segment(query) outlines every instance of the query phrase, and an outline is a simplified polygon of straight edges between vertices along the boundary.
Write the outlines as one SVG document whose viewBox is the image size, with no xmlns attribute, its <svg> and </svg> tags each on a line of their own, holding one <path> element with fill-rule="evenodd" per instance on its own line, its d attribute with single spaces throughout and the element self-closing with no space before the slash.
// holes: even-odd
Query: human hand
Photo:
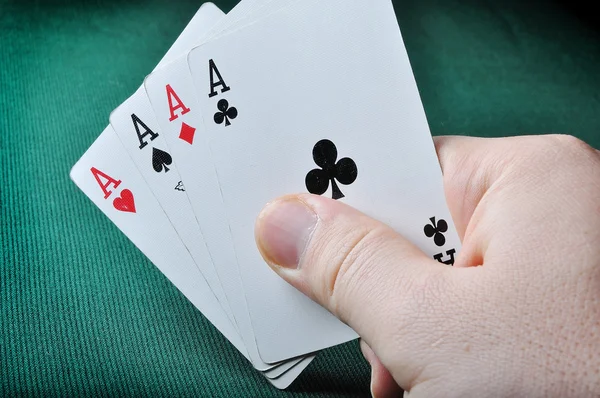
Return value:
<svg viewBox="0 0 600 398">
<path fill-rule="evenodd" d="M 600 396 L 600 153 L 569 135 L 494 139 L 440 137 L 435 141 L 443 172 L 447 202 L 464 246 L 453 268 L 434 261 L 390 228 L 342 203 L 318 196 L 307 195 L 285 196 L 266 206 L 256 224 L 257 245 L 268 264 L 283 278 L 352 327 L 362 338 L 361 347 L 372 368 L 371 392 L 378 397 L 400 395 L 399 385 L 410 397 L 557 396 Z"/>
</svg>

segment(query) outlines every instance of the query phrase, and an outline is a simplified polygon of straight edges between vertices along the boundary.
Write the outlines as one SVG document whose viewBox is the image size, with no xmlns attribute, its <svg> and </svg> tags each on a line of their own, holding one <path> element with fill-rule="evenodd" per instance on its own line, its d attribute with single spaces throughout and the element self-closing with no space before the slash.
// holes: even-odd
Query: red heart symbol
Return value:
<svg viewBox="0 0 600 398">
<path fill-rule="evenodd" d="M 113 205 L 116 209 L 120 211 L 127 212 L 136 213 L 135 203 L 134 201 L 134 197 L 131 191 L 127 189 L 125 189 L 121 192 L 121 196 L 114 199 Z"/>
</svg>

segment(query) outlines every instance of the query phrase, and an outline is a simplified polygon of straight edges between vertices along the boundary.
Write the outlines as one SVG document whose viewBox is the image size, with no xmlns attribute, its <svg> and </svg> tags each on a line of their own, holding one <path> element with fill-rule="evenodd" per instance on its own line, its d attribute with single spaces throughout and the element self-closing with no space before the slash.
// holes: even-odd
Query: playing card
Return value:
<svg viewBox="0 0 600 398">
<path fill-rule="evenodd" d="M 141 86 L 135 93 L 115 110 L 110 116 L 111 124 L 148 183 L 194 258 L 196 257 L 197 245 L 203 245 L 200 230 L 191 210 L 184 185 L 159 130 L 150 105 Z M 184 30 L 157 66 L 161 66 L 190 49 L 193 45 L 198 43 L 198 38 L 203 37 L 210 32 L 220 32 L 219 26 L 231 26 L 233 17 L 242 18 L 241 11 L 249 13 L 254 3 L 258 5 L 266 0 L 243 1 L 243 6 L 236 7 L 226 19 L 223 14 L 213 3 L 205 3 Z M 234 319 L 211 261 L 207 264 L 197 264 L 230 318 Z"/>
<path fill-rule="evenodd" d="M 223 311 L 211 289 L 196 267 L 194 260 L 180 239 L 167 216 L 148 187 L 112 129 L 108 126 L 100 136 L 71 170 L 71 178 L 77 185 L 100 209 L 148 258 L 221 333 L 247 358 L 246 351 L 242 341 L 234 327 Z M 269 382 L 279 388 L 286 388 L 311 361 L 305 360 L 280 377 Z M 203 252 L 204 260 L 208 262 L 208 252 Z"/>
<path fill-rule="evenodd" d="M 200 270 L 228 316 L 235 321 L 226 299 L 217 274 L 210 258 L 200 260 L 206 248 L 198 223 L 194 218 L 188 198 L 185 192 L 185 186 L 163 140 L 144 90 L 140 88 L 111 114 L 110 119 L 111 125 L 161 205 L 183 242 L 190 252 Z M 170 50 L 159 65 L 175 56 L 177 50 L 182 51 L 195 43 L 196 38 L 206 33 L 224 14 L 212 4 L 204 4 L 179 37 Z"/>
<path fill-rule="evenodd" d="M 182 179 L 186 182 L 186 191 L 192 200 L 192 205 L 222 284 L 228 301 L 233 311 L 238 327 L 253 363 L 260 368 L 266 366 L 258 354 L 234 251 L 230 236 L 227 218 L 222 202 L 219 185 L 205 140 L 203 120 L 197 105 L 186 57 L 182 57 L 164 67 L 156 69 L 145 81 L 146 90 L 171 154 L 176 158 Z M 271 7 L 267 4 L 262 7 L 262 13 L 272 12 L 278 7 L 283 7 L 287 2 L 279 2 Z"/>
<path fill-rule="evenodd" d="M 204 237 L 192 210 L 186 191 L 186 185 L 171 154 L 144 90 L 140 88 L 110 115 L 111 124 L 134 162 L 168 216 L 179 235 L 194 259 L 198 258 L 197 252 L 204 249 Z M 217 24 L 211 24 L 221 12 L 213 6 L 206 8 L 203 21 L 196 21 L 185 30 L 173 46 L 181 51 L 195 43 L 209 32 L 209 27 L 213 26 L 210 31 L 216 34 L 232 26 L 243 18 L 252 15 L 250 4 L 260 7 L 265 0 L 256 0 L 252 2 L 244 2 L 245 10 L 237 7 Z M 233 314 L 222 287 L 223 282 L 227 283 L 227 279 L 220 279 L 212 263 L 201 263 L 197 260 L 197 265 L 213 290 L 227 314 L 237 327 L 237 321 Z M 254 368 L 265 371 L 270 369 L 276 364 L 265 364 L 256 354 L 254 339 L 245 339 L 250 345 L 251 358 Z M 287 364 L 277 364 L 276 369 L 269 370 L 268 377 L 278 377 L 299 362 L 301 358 L 290 360 Z M 171 90 L 168 97 L 172 112 L 189 112 L 180 101 L 176 93 Z M 171 49 L 159 64 L 159 67 L 176 55 Z M 209 202 L 204 201 L 205 210 L 211 211 Z"/>
<path fill-rule="evenodd" d="M 70 176 L 75 183 L 92 201 L 160 270 L 186 297 L 196 307 L 216 326 L 241 353 L 245 352 L 244 346 L 233 325 L 225 315 L 214 294 L 201 275 L 187 249 L 182 242 L 162 209 L 123 147 L 119 139 L 111 127 L 107 127 L 72 169 Z M 205 261 L 209 261 L 208 251 L 203 253 Z"/>
<path fill-rule="evenodd" d="M 224 15 L 213 4 L 205 4 L 194 17 L 163 59 L 165 62 L 182 51 L 185 47 L 189 47 L 190 40 L 197 38 L 207 31 L 208 27 L 213 26 L 215 20 L 220 18 Z M 271 378 L 278 378 L 275 383 L 278 387 L 285 388 L 308 364 L 311 360 L 305 361 L 294 367 L 294 365 L 302 361 L 302 357 L 277 366 L 266 366 L 265 376 Z M 179 235 L 187 238 L 188 247 L 197 263 L 205 267 L 211 265 L 207 259 L 204 245 L 189 223 L 175 222 L 179 227 Z M 166 150 L 155 145 L 152 149 L 151 160 L 151 167 L 157 173 L 176 175 L 173 171 L 174 167 L 172 158 Z M 130 121 L 139 139 L 147 138 L 151 143 L 156 134 L 145 120 L 152 115 L 144 114 L 143 106 L 139 114 L 132 113 Z M 220 287 L 216 278 L 216 273 L 211 274 L 209 269 L 204 268 L 204 277 L 211 281 L 211 287 L 218 295 Z M 184 192 L 185 188 L 180 179 L 173 187 L 176 192 Z M 181 215 L 185 212 L 171 213 L 175 215 L 175 219 L 181 221 Z M 189 275 L 189 278 L 202 277 L 202 275 Z M 185 193 L 182 198 L 186 198 Z"/>
<path fill-rule="evenodd" d="M 387 0 L 333 0 L 326 2 L 308 0 L 296 2 L 243 29 L 209 42 L 191 51 L 188 60 L 206 130 L 202 134 L 208 136 L 211 159 L 215 167 L 230 228 L 259 354 L 265 362 L 272 362 L 322 349 L 357 337 L 352 330 L 276 276 L 264 263 L 254 241 L 255 218 L 267 202 L 284 194 L 303 192 L 325 195 L 345 202 L 391 226 L 433 257 L 448 262 L 461 246 L 444 198 L 440 167 L 391 2 Z M 200 200 L 188 192 L 193 201 Z"/>
<path fill-rule="evenodd" d="M 111 113 L 110 120 L 112 126 L 158 200 L 193 257 L 196 258 L 199 247 L 204 244 L 201 231 L 191 209 L 183 181 L 163 138 L 149 102 L 142 87 Z M 231 25 L 242 17 L 242 7 L 236 8 L 230 16 L 222 18 L 224 14 L 213 4 L 204 4 L 158 65 L 160 67 L 177 55 L 192 47 L 200 38 L 211 32 L 217 33 Z M 196 262 L 232 322 L 235 321 L 212 262 L 204 264 Z M 244 1 L 245 13 L 250 13 L 251 5 L 260 6 L 264 0 Z M 215 24 L 219 20 L 224 22 Z M 265 366 L 261 370 L 269 367 Z"/>
</svg>

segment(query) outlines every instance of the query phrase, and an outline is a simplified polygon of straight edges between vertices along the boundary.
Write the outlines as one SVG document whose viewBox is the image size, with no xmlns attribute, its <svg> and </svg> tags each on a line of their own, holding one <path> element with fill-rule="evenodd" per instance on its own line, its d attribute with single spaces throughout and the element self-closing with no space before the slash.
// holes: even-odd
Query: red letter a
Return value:
<svg viewBox="0 0 600 398">
<path fill-rule="evenodd" d="M 175 115 L 175 110 L 182 108 L 181 116 L 187 113 L 191 110 L 186 107 L 172 88 L 169 84 L 166 87 L 167 94 L 169 107 L 170 111 L 170 117 L 169 121 L 173 121 L 177 119 L 179 115 Z M 173 98 L 176 104 L 174 107 L 174 103 Z"/>
<path fill-rule="evenodd" d="M 115 189 L 121 184 L 120 180 L 118 181 L 92 166 L 91 171 L 102 190 L 104 194 L 104 199 L 107 199 L 112 193 L 112 191 L 108 191 L 108 187 L 112 184 Z M 104 183 L 102 179 L 104 179 Z"/>
</svg>

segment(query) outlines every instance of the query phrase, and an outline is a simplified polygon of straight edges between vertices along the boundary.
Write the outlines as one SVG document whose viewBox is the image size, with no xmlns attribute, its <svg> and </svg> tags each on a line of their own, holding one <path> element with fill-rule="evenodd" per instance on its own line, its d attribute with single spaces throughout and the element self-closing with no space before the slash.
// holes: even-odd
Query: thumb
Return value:
<svg viewBox="0 0 600 398">
<path fill-rule="evenodd" d="M 425 365 L 421 361 L 428 357 L 418 350 L 421 346 L 425 352 L 432 336 L 432 328 L 439 329 L 439 320 L 449 317 L 448 308 L 454 300 L 455 291 L 449 291 L 452 268 L 432 260 L 412 244 L 387 226 L 338 201 L 312 195 L 296 195 L 281 198 L 268 205 L 259 216 L 256 227 L 256 238 L 259 249 L 267 263 L 285 280 L 324 307 L 355 330 L 373 350 L 388 369 L 407 368 L 404 375 L 393 375 L 402 387 L 411 383 L 411 370 Z"/>
</svg>

